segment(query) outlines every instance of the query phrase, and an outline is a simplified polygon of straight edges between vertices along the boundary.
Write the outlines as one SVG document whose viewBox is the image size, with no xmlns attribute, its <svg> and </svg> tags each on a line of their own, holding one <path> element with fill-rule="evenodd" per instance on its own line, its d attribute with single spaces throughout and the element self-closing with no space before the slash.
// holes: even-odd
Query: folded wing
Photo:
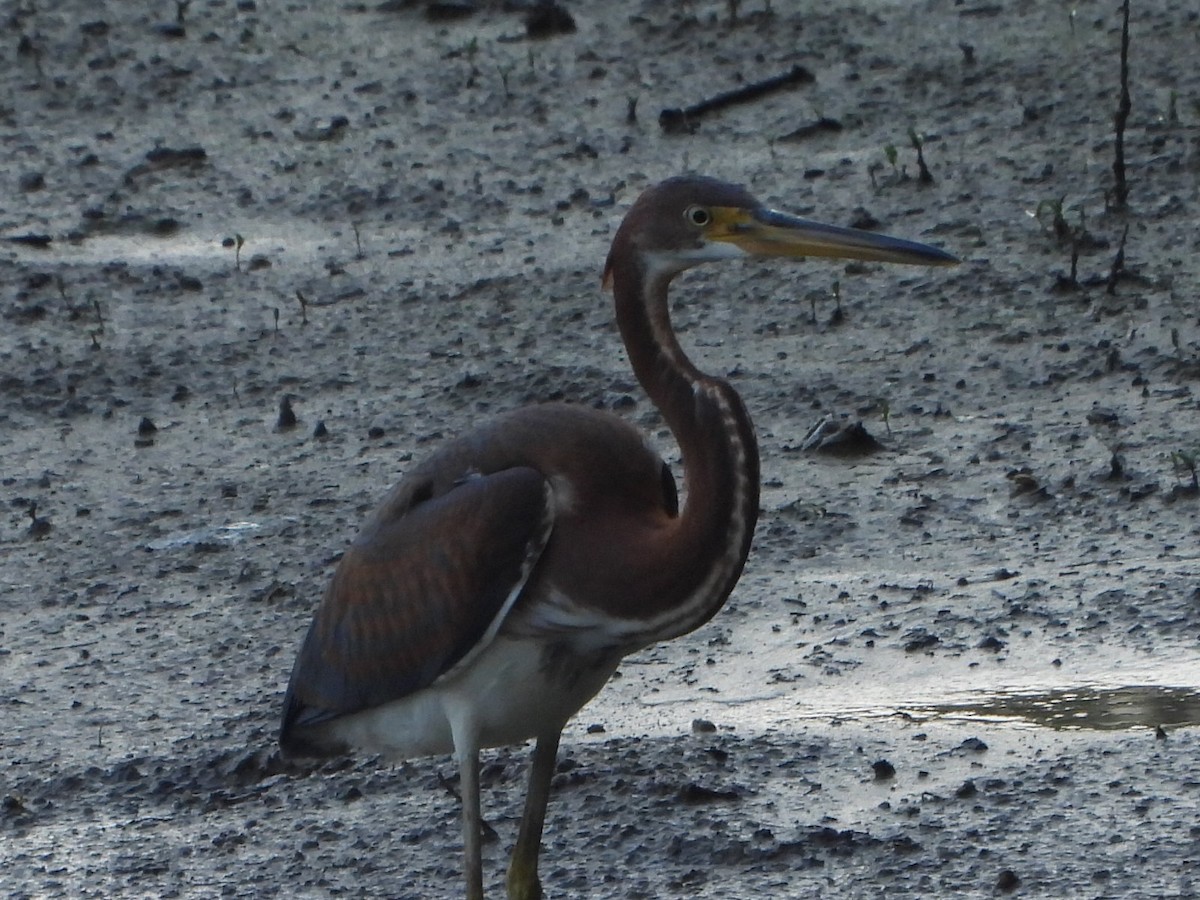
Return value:
<svg viewBox="0 0 1200 900">
<path fill-rule="evenodd" d="M 313 749 L 305 731 L 335 718 L 393 701 L 425 688 L 490 642 L 527 582 L 549 538 L 554 513 L 546 480 L 533 468 L 517 467 L 493 473 L 466 477 L 438 495 L 427 485 L 403 485 L 376 514 L 344 555 L 312 623 L 293 670 L 285 700 L 281 739 L 284 748 L 296 752 Z"/>
</svg>

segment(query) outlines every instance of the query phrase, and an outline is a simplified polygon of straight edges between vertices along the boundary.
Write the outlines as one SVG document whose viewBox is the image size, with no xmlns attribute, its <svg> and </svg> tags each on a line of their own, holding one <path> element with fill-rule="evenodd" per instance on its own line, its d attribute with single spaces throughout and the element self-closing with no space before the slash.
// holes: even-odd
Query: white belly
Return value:
<svg viewBox="0 0 1200 900">
<path fill-rule="evenodd" d="M 398 759 L 450 753 L 455 750 L 454 734 L 471 735 L 479 748 L 516 744 L 548 732 L 555 732 L 603 687 L 618 665 L 619 655 L 596 656 L 584 664 L 571 652 L 554 653 L 543 642 L 499 636 L 464 668 L 447 674 L 428 687 L 407 697 L 330 722 L 329 732 L 353 747 Z"/>
</svg>

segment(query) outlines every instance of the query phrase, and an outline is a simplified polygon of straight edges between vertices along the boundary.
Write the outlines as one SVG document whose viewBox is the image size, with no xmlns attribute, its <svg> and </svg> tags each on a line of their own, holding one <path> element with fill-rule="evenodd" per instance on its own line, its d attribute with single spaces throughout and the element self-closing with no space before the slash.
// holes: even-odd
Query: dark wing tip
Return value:
<svg viewBox="0 0 1200 900">
<path fill-rule="evenodd" d="M 278 737 L 278 743 L 285 757 L 326 758 L 347 752 L 349 748 L 324 736 L 323 731 L 318 726 L 332 717 L 319 710 L 305 705 L 294 693 L 293 685 L 289 684 L 284 700 L 284 710 Z"/>
</svg>

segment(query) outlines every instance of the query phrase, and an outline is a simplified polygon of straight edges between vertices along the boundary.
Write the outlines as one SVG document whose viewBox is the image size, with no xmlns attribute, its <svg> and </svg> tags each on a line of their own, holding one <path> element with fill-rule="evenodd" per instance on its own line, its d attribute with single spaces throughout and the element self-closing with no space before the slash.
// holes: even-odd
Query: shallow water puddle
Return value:
<svg viewBox="0 0 1200 900">
<path fill-rule="evenodd" d="M 780 724 L 794 719 L 838 722 L 896 720 L 918 723 L 934 721 L 964 724 L 973 723 L 1068 730 L 1118 731 L 1159 727 L 1200 727 L 1200 687 L 1156 684 L 1127 685 L 1081 684 L 1055 687 L 958 691 L 937 696 L 886 697 L 881 690 L 876 703 L 867 702 L 871 689 L 857 695 L 854 703 L 832 704 L 815 697 L 793 701 L 794 712 L 783 714 L 781 698 L 749 698 L 734 711 L 722 703 L 723 720 Z"/>
<path fill-rule="evenodd" d="M 720 726 L 757 730 L 787 728 L 799 721 L 867 726 L 940 722 L 950 726 L 979 725 L 1084 732 L 1200 727 L 1200 659 L 1183 653 L 1171 658 L 1144 658 L 1118 653 L 1072 660 L 1058 668 L 1016 659 L 987 666 L 961 665 L 962 661 L 915 658 L 911 654 L 878 656 L 841 675 L 808 675 L 785 684 L 771 683 L 770 674 L 778 666 L 779 655 L 768 651 L 708 667 L 697 686 L 656 685 L 652 691 L 635 693 L 635 702 L 621 704 L 621 693 L 637 684 L 619 685 L 610 697 L 603 693 L 596 703 L 637 727 L 666 730 L 687 728 L 694 717 L 708 718 Z M 1031 656 L 1045 658 L 1045 651 L 1032 650 Z"/>
<path fill-rule="evenodd" d="M 1020 677 L 991 681 L 984 672 L 974 676 L 946 673 L 944 678 L 859 680 L 849 692 L 843 688 L 836 703 L 828 690 L 818 690 L 799 700 L 801 718 L 876 720 L 896 717 L 915 722 L 979 723 L 1064 730 L 1114 731 L 1163 727 L 1200 727 L 1200 666 L 1196 661 L 1178 660 L 1171 664 L 1114 664 L 1108 672 L 1076 671 L 1073 678 L 1059 679 L 1048 673 L 1024 673 Z"/>
<path fill-rule="evenodd" d="M 1085 685 L 1037 692 L 1000 692 L 975 698 L 908 708 L 902 711 L 918 719 L 940 718 L 1029 724 L 1057 729 L 1081 729 L 1114 730 L 1160 726 L 1187 727 L 1200 725 L 1200 690 L 1189 687 L 1153 685 L 1112 687 L 1093 685 Z"/>
<path fill-rule="evenodd" d="M 949 659 L 938 663 L 907 658 L 863 667 L 848 685 L 823 684 L 799 701 L 805 718 L 838 716 L 868 720 L 896 716 L 915 721 L 974 722 L 1059 729 L 1110 731 L 1145 728 L 1200 726 L 1200 658 L 1185 653 L 1155 658 L 1113 652 L 1102 657 L 1075 657 L 1058 669 L 1017 658 L 991 666 L 958 667 Z M 1028 656 L 1045 658 L 1048 654 L 1031 647 Z"/>
</svg>

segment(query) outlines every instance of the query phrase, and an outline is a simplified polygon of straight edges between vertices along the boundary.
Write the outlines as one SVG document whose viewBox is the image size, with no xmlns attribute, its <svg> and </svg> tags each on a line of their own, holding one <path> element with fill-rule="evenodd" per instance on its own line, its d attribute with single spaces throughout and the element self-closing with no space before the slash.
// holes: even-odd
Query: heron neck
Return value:
<svg viewBox="0 0 1200 900">
<path fill-rule="evenodd" d="M 618 323 L 635 375 L 664 418 L 681 450 L 684 473 L 685 501 L 664 558 L 676 560 L 679 574 L 672 580 L 680 594 L 678 621 L 665 626 L 658 640 L 688 632 L 709 619 L 721 607 L 737 581 L 749 550 L 759 508 L 759 456 L 752 423 L 738 394 L 726 381 L 702 373 L 682 351 L 669 319 L 668 288 L 674 273 L 648 273 L 641 264 L 625 264 L 613 268 L 613 284 Z"/>
</svg>

